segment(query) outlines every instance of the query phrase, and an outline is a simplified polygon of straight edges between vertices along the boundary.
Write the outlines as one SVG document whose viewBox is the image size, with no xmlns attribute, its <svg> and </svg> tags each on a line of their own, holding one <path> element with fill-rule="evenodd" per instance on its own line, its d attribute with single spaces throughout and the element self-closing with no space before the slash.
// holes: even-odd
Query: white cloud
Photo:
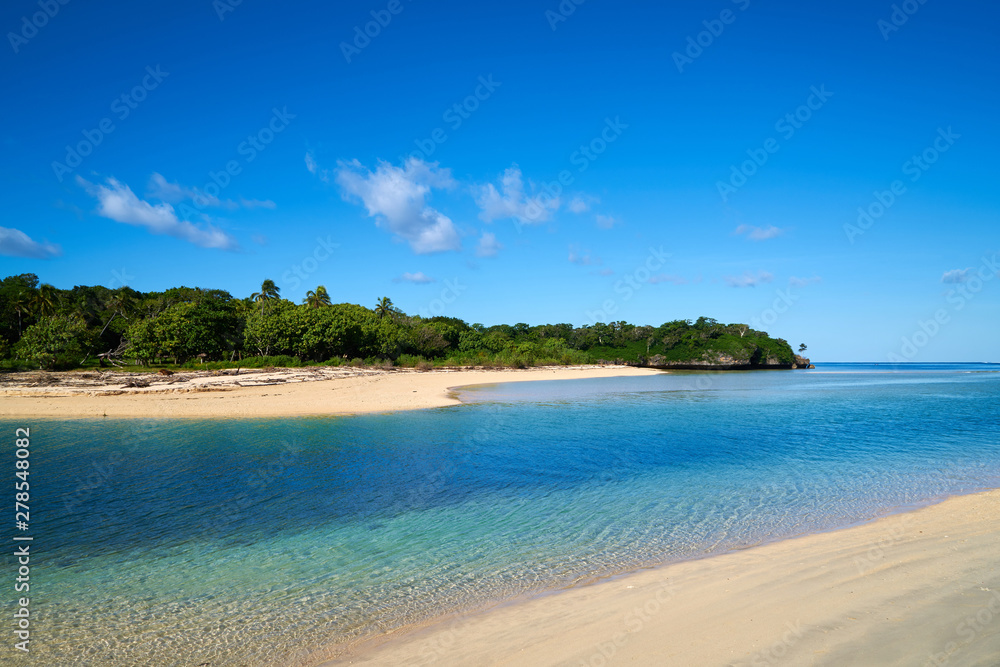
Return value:
<svg viewBox="0 0 1000 667">
<path fill-rule="evenodd" d="M 814 276 L 810 278 L 800 278 L 792 275 L 789 279 L 789 285 L 792 287 L 797 287 L 799 288 L 807 286 L 814 283 L 818 283 L 822 282 L 822 278 L 818 276 Z"/>
<path fill-rule="evenodd" d="M 963 270 L 958 269 L 954 270 L 946 271 L 941 278 L 941 283 L 952 284 L 958 284 L 967 282 L 972 269 L 968 268 Z"/>
<path fill-rule="evenodd" d="M 775 238 L 783 234 L 785 230 L 772 225 L 766 228 L 762 228 L 754 226 L 744 225 L 739 225 L 734 232 L 735 235 L 746 235 L 748 239 L 755 241 L 762 241 Z"/>
<path fill-rule="evenodd" d="M 600 202 L 599 198 L 587 195 L 575 195 L 570 201 L 567 206 L 568 210 L 574 213 L 579 214 L 589 211 L 592 205 Z"/>
<path fill-rule="evenodd" d="M 234 238 L 221 230 L 209 224 L 198 226 L 188 221 L 180 220 L 171 204 L 164 202 L 154 205 L 144 200 L 139 199 L 129 187 L 113 178 L 108 178 L 105 185 L 91 183 L 77 175 L 77 182 L 86 189 L 89 194 L 98 200 L 98 214 L 114 221 L 146 228 L 151 233 L 157 235 L 168 235 L 202 247 L 229 250 L 238 249 L 238 244 Z"/>
<path fill-rule="evenodd" d="M 670 283 L 676 285 L 683 285 L 688 284 L 689 281 L 684 277 L 670 274 L 658 274 L 650 277 L 647 282 L 651 284 Z"/>
<path fill-rule="evenodd" d="M 596 256 L 591 256 L 590 251 L 580 251 L 576 246 L 570 246 L 568 260 L 572 263 L 582 265 L 598 265 L 602 264 L 601 258 Z"/>
<path fill-rule="evenodd" d="M 609 276 L 614 275 L 614 271 L 611 269 L 602 269 L 597 272 L 597 275 L 604 276 Z"/>
<path fill-rule="evenodd" d="M 736 288 L 740 288 L 755 287 L 759 284 L 772 282 L 774 275 L 765 271 L 759 271 L 755 274 L 749 271 L 740 276 L 725 276 L 724 279 L 729 286 Z"/>
<path fill-rule="evenodd" d="M 313 174 L 316 174 L 318 170 L 318 166 L 311 152 L 307 152 L 305 156 L 305 164 L 308 171 Z"/>
<path fill-rule="evenodd" d="M 482 257 L 495 257 L 504 246 L 497 241 L 494 233 L 488 232 L 483 232 L 476 250 L 476 255 Z"/>
<path fill-rule="evenodd" d="M 158 173 L 154 172 L 150 178 L 147 188 L 147 196 L 158 199 L 165 202 L 176 203 L 193 197 L 196 193 L 189 189 L 184 187 L 177 183 L 168 182 L 165 177 Z"/>
<path fill-rule="evenodd" d="M 596 218 L 597 225 L 602 229 L 610 229 L 614 227 L 619 221 L 615 218 L 611 216 L 602 215 L 597 213 Z"/>
<path fill-rule="evenodd" d="M 394 234 L 407 242 L 415 253 L 422 254 L 461 249 L 461 242 L 452 220 L 425 203 L 433 188 L 449 188 L 455 185 L 448 169 L 440 169 L 437 163 L 428 163 L 415 158 L 409 158 L 402 169 L 383 161 L 379 162 L 375 172 L 370 171 L 358 161 L 339 162 L 336 177 L 346 199 L 353 197 L 361 200 L 369 215 L 376 218 L 376 225 L 386 227 Z"/>
<path fill-rule="evenodd" d="M 425 284 L 435 282 L 435 280 L 421 272 L 411 273 L 407 271 L 393 281 L 398 282 L 407 282 L 419 284 Z"/>
<path fill-rule="evenodd" d="M 53 244 L 36 242 L 23 232 L 13 228 L 0 227 L 0 255 L 37 259 L 48 259 L 62 254 L 59 246 Z"/>
<path fill-rule="evenodd" d="M 560 198 L 541 193 L 530 196 L 526 195 L 521 170 L 516 164 L 504 171 L 501 178 L 499 191 L 492 183 L 479 187 L 476 202 L 482 211 L 479 217 L 487 223 L 499 219 L 515 219 L 524 224 L 537 224 L 547 221 L 560 205 Z"/>
<path fill-rule="evenodd" d="M 275 209 L 276 205 L 274 201 L 270 200 L 249 200 L 241 198 L 239 203 L 243 207 L 247 209 L 260 208 Z"/>
<path fill-rule="evenodd" d="M 198 208 L 212 207 L 233 210 L 243 207 L 248 209 L 257 208 L 276 209 L 276 204 L 270 200 L 248 200 L 241 197 L 239 202 L 231 200 L 222 200 L 216 196 L 210 195 L 199 189 L 182 185 L 176 182 L 171 182 L 159 173 L 154 172 L 147 186 L 146 197 L 173 204 L 189 200 L 193 202 Z"/>
</svg>

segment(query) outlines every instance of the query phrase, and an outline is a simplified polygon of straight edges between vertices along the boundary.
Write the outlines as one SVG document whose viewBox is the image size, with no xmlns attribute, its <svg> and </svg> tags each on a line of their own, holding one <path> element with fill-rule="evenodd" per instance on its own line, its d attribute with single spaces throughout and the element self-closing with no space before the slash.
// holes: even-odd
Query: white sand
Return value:
<svg viewBox="0 0 1000 667">
<path fill-rule="evenodd" d="M 167 377 L 153 376 L 153 384 L 146 388 L 125 388 L 119 378 L 105 386 L 95 386 L 95 381 L 82 380 L 79 373 L 51 374 L 60 381 L 52 385 L 35 386 L 13 374 L 12 380 L 0 385 L 0 416 L 21 418 L 132 417 L 267 417 L 352 414 L 441 407 L 460 403 L 449 389 L 465 385 L 534 380 L 549 380 L 648 375 L 659 371 L 623 366 L 537 367 L 521 370 L 437 370 L 424 372 L 408 370 L 383 371 L 334 368 L 279 369 L 271 372 L 242 371 L 240 375 L 183 374 Z"/>
<path fill-rule="evenodd" d="M 674 564 L 497 608 L 465 618 L 452 619 L 362 645 L 326 665 L 548 666 L 597 667 L 604 665 L 684 666 L 763 665 L 858 665 L 863 666 L 1000 665 L 1000 490 L 952 498 L 933 506 L 840 531 L 811 535 L 701 560 Z"/>
</svg>

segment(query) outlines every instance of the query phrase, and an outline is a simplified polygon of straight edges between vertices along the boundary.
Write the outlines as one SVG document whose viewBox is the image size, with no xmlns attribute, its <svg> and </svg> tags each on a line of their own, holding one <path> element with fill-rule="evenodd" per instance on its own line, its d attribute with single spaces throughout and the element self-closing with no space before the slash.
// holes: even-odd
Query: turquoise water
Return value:
<svg viewBox="0 0 1000 667">
<path fill-rule="evenodd" d="M 1 422 L 6 434 L 23 425 L 32 428 L 32 665 L 304 665 L 326 647 L 440 615 L 645 567 L 856 523 L 955 494 L 1000 487 L 1000 365 L 895 366 L 825 364 L 814 371 L 664 374 L 630 378 L 505 384 L 467 390 L 459 407 L 364 417 L 255 420 L 102 420 Z M 8 548 L 3 571 L 16 571 Z"/>
</svg>

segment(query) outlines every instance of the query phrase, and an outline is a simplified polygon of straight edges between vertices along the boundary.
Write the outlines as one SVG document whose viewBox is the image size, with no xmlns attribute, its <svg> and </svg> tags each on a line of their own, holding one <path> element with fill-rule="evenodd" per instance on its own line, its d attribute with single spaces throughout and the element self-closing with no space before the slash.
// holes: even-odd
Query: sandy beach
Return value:
<svg viewBox="0 0 1000 667">
<path fill-rule="evenodd" d="M 573 367 L 541 367 L 518 370 L 475 370 L 445 369 L 428 371 L 361 369 L 338 367 L 310 367 L 306 368 L 209 372 L 179 372 L 173 375 L 76 373 L 9 374 L 0 379 L 0 417 L 35 418 L 64 418 L 107 417 L 113 418 L 188 417 L 236 418 L 358 414 L 442 407 L 460 403 L 450 390 L 460 386 L 534 380 L 553 380 L 646 375 L 661 371 L 624 366 L 577 366 Z"/>
<path fill-rule="evenodd" d="M 599 667 L 605 665 L 691 666 L 768 665 L 1000 665 L 1000 490 L 947 499 L 942 503 L 835 532 L 815 534 L 699 560 L 673 564 L 498 607 L 463 618 L 452 618 L 361 646 L 325 665 L 490 665 Z"/>
</svg>

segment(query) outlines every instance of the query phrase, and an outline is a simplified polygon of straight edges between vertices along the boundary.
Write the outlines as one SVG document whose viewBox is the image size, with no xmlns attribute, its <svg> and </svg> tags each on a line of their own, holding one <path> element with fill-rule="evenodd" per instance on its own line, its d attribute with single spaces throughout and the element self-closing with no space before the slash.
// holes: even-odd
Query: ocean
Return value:
<svg viewBox="0 0 1000 667">
<path fill-rule="evenodd" d="M 468 611 L 644 568 L 856 524 L 959 494 L 1000 487 L 1000 364 L 817 364 L 816 370 L 656 374 L 644 377 L 510 383 L 462 390 L 462 406 L 368 416 L 238 420 L 0 420 L 11 444 L 5 449 L 13 503 L 15 428 L 30 427 L 31 593 L 7 590 L 7 609 L 25 594 L 31 599 L 31 662 L 7 658 L 5 664 L 70 665 L 292 665 L 339 644 L 459 611 Z M 13 583 L 17 570 L 13 507 L 3 570 Z"/>
</svg>

